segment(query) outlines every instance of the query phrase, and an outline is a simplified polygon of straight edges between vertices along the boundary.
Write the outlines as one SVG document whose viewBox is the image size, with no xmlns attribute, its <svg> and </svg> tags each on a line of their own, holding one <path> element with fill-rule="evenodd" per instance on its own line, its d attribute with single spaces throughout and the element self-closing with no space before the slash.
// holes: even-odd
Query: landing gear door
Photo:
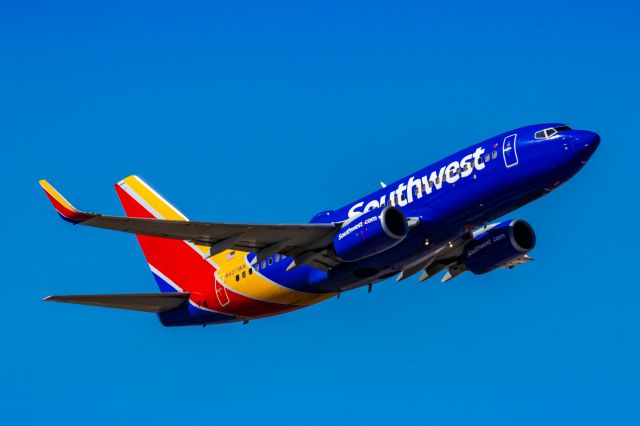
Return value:
<svg viewBox="0 0 640 426">
<path fill-rule="evenodd" d="M 507 168 L 513 167 L 518 164 L 518 160 L 516 148 L 516 142 L 517 134 L 513 134 L 508 136 L 504 138 L 502 150 L 505 164 Z"/>
</svg>

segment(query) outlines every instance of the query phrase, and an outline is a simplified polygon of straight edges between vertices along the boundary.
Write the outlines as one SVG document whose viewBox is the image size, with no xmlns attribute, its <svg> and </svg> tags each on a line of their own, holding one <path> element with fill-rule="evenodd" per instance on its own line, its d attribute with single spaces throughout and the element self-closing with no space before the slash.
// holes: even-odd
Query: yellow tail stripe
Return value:
<svg viewBox="0 0 640 426">
<path fill-rule="evenodd" d="M 134 192 L 148 204 L 159 214 L 161 219 L 170 220 L 178 220 L 185 221 L 189 219 L 174 207 L 154 190 L 144 183 L 141 179 L 136 176 L 129 176 L 121 181 L 119 184 L 123 183 L 129 188 L 122 188 L 126 190 L 131 190 Z"/>
</svg>

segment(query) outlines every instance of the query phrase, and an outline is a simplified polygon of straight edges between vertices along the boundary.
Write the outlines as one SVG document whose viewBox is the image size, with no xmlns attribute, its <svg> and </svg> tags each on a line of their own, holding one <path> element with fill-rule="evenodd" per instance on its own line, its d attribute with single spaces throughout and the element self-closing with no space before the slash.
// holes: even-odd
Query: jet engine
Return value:
<svg viewBox="0 0 640 426">
<path fill-rule="evenodd" d="M 381 210 L 377 209 L 362 214 L 344 224 L 333 240 L 333 250 L 340 259 L 347 262 L 353 262 L 380 253 L 393 247 L 399 243 L 408 235 L 408 222 L 402 211 L 392 206 L 387 206 Z"/>
<path fill-rule="evenodd" d="M 475 236 L 473 240 L 465 245 L 462 260 L 467 269 L 475 274 L 483 274 L 502 266 L 507 266 L 516 259 L 525 255 L 534 248 L 536 241 L 535 233 L 530 225 L 524 220 L 517 219 L 500 223 Z"/>
</svg>

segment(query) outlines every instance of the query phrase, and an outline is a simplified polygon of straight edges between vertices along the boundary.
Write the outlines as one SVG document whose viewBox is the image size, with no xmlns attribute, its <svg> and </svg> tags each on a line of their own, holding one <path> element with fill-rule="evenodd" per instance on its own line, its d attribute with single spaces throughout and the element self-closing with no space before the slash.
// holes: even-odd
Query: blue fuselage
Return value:
<svg viewBox="0 0 640 426">
<path fill-rule="evenodd" d="M 262 271 L 265 276 L 277 283 L 296 290 L 321 293 L 347 290 L 380 281 L 398 273 L 410 265 L 475 228 L 506 214 L 550 192 L 575 175 L 585 164 L 598 146 L 600 137 L 591 131 L 573 130 L 560 123 L 548 123 L 520 128 L 496 136 L 467 148 L 336 210 L 321 212 L 312 219 L 311 223 L 341 223 L 365 212 L 392 205 L 402 210 L 406 217 L 419 220 L 405 239 L 393 248 L 355 262 L 344 262 L 327 272 L 304 266 L 285 272 L 285 262 Z M 551 132 L 545 133 L 545 129 L 555 129 Z"/>
</svg>

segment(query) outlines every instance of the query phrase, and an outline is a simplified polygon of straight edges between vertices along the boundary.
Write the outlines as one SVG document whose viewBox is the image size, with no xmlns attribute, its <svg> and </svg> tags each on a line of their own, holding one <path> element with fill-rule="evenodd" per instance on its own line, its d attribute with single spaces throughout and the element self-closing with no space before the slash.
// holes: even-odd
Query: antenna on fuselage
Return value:
<svg viewBox="0 0 640 426">
<path fill-rule="evenodd" d="M 379 181 L 380 185 L 383 189 L 387 187 L 387 186 L 384 182 L 380 181 L 380 183 Z"/>
</svg>

